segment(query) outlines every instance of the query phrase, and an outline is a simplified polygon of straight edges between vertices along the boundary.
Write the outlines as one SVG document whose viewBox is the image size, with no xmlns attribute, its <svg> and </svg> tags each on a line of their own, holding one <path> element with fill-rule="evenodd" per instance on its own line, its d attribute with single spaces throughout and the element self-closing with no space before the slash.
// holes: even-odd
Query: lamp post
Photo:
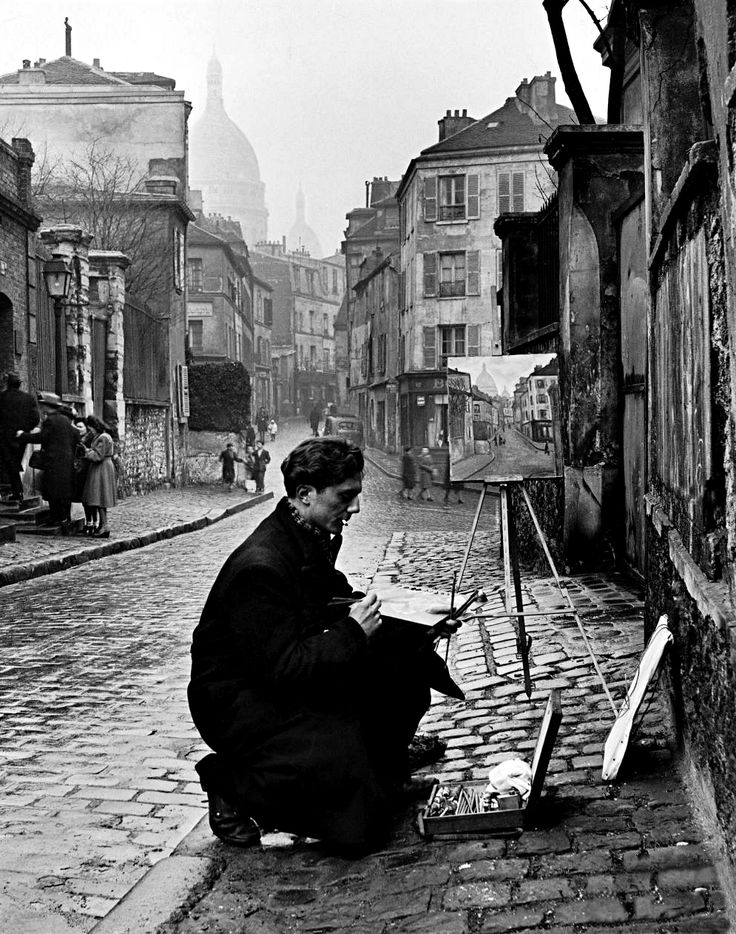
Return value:
<svg viewBox="0 0 736 934">
<path fill-rule="evenodd" d="M 43 272 L 47 292 L 54 302 L 55 324 L 55 392 L 61 399 L 64 386 L 63 376 L 64 356 L 63 352 L 64 342 L 64 324 L 63 320 L 64 302 L 68 295 L 72 275 L 71 270 L 63 258 L 56 257 L 44 263 Z"/>
</svg>

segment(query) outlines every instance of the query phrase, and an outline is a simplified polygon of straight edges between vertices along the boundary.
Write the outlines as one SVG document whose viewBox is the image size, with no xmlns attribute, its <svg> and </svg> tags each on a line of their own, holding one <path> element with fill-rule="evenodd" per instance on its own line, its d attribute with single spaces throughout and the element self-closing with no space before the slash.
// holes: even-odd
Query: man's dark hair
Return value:
<svg viewBox="0 0 736 934">
<path fill-rule="evenodd" d="M 286 457 L 281 466 L 286 492 L 289 497 L 294 497 L 300 485 L 309 485 L 320 491 L 328 487 L 337 485 L 350 478 L 363 473 L 364 465 L 363 454 L 358 446 L 342 438 L 329 437 L 309 438 L 302 442 Z"/>
<path fill-rule="evenodd" d="M 100 419 L 94 415 L 88 415 L 85 420 L 88 427 L 92 428 L 99 433 L 108 432 L 109 430 L 108 426 Z"/>
<path fill-rule="evenodd" d="M 6 377 L 7 388 L 19 388 L 21 385 L 21 379 L 17 374 L 13 373 L 8 373 Z"/>
</svg>

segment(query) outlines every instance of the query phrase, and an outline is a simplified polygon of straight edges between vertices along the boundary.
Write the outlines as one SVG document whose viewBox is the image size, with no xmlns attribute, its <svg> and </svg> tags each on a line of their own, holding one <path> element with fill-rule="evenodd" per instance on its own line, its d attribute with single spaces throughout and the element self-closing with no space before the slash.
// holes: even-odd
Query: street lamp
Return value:
<svg viewBox="0 0 736 934">
<path fill-rule="evenodd" d="M 63 352 L 64 340 L 63 313 L 63 304 L 68 295 L 72 274 L 71 270 L 63 258 L 56 257 L 45 262 L 43 268 L 43 272 L 47 294 L 54 300 L 55 323 L 55 392 L 61 399 L 63 392 L 63 367 L 64 359 Z"/>
</svg>

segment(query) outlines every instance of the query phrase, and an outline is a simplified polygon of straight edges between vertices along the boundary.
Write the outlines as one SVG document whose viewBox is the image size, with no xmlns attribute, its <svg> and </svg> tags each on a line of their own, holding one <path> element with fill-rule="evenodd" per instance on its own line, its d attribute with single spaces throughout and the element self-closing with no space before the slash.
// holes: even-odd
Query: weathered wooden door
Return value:
<svg viewBox="0 0 736 934">
<path fill-rule="evenodd" d="M 647 339 L 648 281 L 644 205 L 642 200 L 620 219 L 619 234 L 621 329 L 621 350 L 624 406 L 623 417 L 623 469 L 625 516 L 625 560 L 632 569 L 642 574 L 645 570 L 645 498 L 647 478 Z"/>
</svg>

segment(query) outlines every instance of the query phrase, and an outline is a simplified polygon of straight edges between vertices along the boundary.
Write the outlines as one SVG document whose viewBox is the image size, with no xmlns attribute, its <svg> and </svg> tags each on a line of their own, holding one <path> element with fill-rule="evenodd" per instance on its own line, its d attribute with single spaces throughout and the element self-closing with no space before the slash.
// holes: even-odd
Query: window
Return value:
<svg viewBox="0 0 736 934">
<path fill-rule="evenodd" d="M 437 267 L 439 262 L 439 297 L 444 298 L 480 294 L 480 251 L 440 253 L 423 253 L 424 271 L 424 297 L 437 295 L 437 282 L 438 272 Z"/>
<path fill-rule="evenodd" d="M 196 259 L 190 259 L 187 264 L 187 284 L 190 292 L 203 292 L 203 262 L 201 258 Z"/>
<path fill-rule="evenodd" d="M 323 366 L 325 371 L 329 371 L 330 367 L 330 353 L 329 348 L 323 348 Z"/>
<path fill-rule="evenodd" d="M 445 176 L 439 178 L 439 220 L 443 221 L 464 219 L 466 215 L 465 194 L 465 175 Z"/>
<path fill-rule="evenodd" d="M 267 327 L 271 327 L 273 322 L 273 306 L 271 298 L 263 298 L 263 322 Z"/>
<path fill-rule="evenodd" d="M 192 352 L 201 352 L 203 349 L 203 320 L 190 320 L 189 325 L 189 344 Z"/>
<path fill-rule="evenodd" d="M 441 353 L 441 360 L 440 365 L 444 367 L 447 363 L 447 357 L 464 357 L 466 345 L 464 324 L 456 326 L 446 326 L 440 327 Z"/>
<path fill-rule="evenodd" d="M 173 230 L 173 271 L 174 287 L 178 292 L 182 289 L 185 270 L 184 262 L 185 256 L 185 242 L 182 230 L 176 226 Z"/>
<path fill-rule="evenodd" d="M 310 333 L 315 333 L 314 328 L 314 318 L 315 314 L 314 310 L 309 310 L 309 329 Z"/>
<path fill-rule="evenodd" d="M 335 268 L 332 271 L 332 292 L 337 294 L 338 290 L 338 272 Z"/>
<path fill-rule="evenodd" d="M 323 313 L 323 333 L 325 336 L 329 336 L 329 330 L 328 317 L 327 313 Z"/>
<path fill-rule="evenodd" d="M 524 212 L 524 172 L 503 172 L 498 174 L 498 213 L 519 212 Z"/>
<path fill-rule="evenodd" d="M 465 295 L 465 252 L 447 253 L 440 254 L 440 297 L 453 297 Z"/>
<path fill-rule="evenodd" d="M 423 219 L 428 222 L 462 220 L 480 217 L 479 175 L 459 173 L 458 174 L 438 176 L 426 176 L 423 181 Z"/>
</svg>

